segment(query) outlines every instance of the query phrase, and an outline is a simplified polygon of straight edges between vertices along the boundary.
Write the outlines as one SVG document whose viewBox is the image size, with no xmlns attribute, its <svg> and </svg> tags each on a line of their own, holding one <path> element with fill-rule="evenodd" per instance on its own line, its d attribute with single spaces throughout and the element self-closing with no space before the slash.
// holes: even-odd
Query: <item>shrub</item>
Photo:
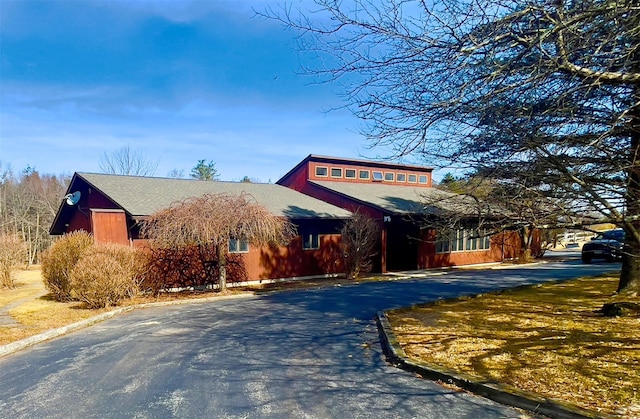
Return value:
<svg viewBox="0 0 640 419">
<path fill-rule="evenodd" d="M 69 301 L 71 298 L 71 272 L 75 265 L 82 257 L 93 245 L 93 239 L 91 235 L 84 231 L 77 231 L 65 235 L 54 242 L 52 246 L 43 253 L 41 257 L 41 264 L 43 280 L 46 288 L 53 296 L 58 301 Z"/>
<path fill-rule="evenodd" d="M 201 246 L 159 247 L 151 245 L 146 254 L 146 263 L 142 288 L 156 295 L 168 288 L 185 288 L 212 285 L 218 283 L 219 273 L 217 259 L 217 249 L 213 245 Z M 227 281 L 232 282 L 246 281 L 247 277 L 243 256 L 239 254 L 227 254 Z"/>
<path fill-rule="evenodd" d="M 139 291 L 139 281 L 141 277 L 141 269 L 142 265 L 136 251 L 128 246 L 116 245 L 100 245 L 89 249 L 73 268 L 71 272 L 71 287 L 75 296 L 81 301 L 85 302 L 90 308 L 100 308 L 118 304 L 122 299 L 134 297 Z"/>
<path fill-rule="evenodd" d="M 17 235 L 2 235 L 0 238 L 0 287 L 12 288 L 16 285 L 14 283 L 13 270 L 26 263 L 27 257 L 27 244 Z"/>
<path fill-rule="evenodd" d="M 370 217 L 356 211 L 349 220 L 346 221 L 341 230 L 341 237 L 345 258 L 345 267 L 347 278 L 352 279 L 357 279 L 362 273 L 366 273 L 371 271 L 373 267 L 373 258 L 377 253 L 376 249 L 378 244 L 379 236 L 379 228 L 375 221 Z"/>
</svg>

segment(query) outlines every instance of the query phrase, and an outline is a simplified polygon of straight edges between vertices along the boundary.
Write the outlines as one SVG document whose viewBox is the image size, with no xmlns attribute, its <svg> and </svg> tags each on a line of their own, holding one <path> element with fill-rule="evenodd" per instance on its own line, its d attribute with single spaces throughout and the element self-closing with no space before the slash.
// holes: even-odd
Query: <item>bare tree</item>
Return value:
<svg viewBox="0 0 640 419">
<path fill-rule="evenodd" d="M 373 219 L 365 214 L 359 212 L 355 212 L 350 219 L 346 221 L 341 230 L 341 240 L 345 255 L 345 268 L 348 279 L 358 279 L 362 273 L 370 272 L 373 266 L 373 257 L 377 254 L 376 249 L 379 242 L 379 227 Z"/>
<path fill-rule="evenodd" d="M 145 221 L 142 227 L 143 236 L 150 239 L 154 245 L 167 248 L 177 248 L 187 246 L 195 246 L 201 249 L 201 255 L 209 255 L 208 249 L 212 246 L 216 249 L 217 260 L 203 260 L 204 263 L 214 263 L 218 265 L 220 291 L 226 289 L 226 266 L 230 240 L 241 240 L 257 245 L 270 243 L 287 244 L 296 234 L 295 228 L 287 219 L 273 215 L 266 209 L 257 203 L 250 195 L 208 194 L 196 197 L 174 203 L 171 207 L 158 212 Z"/>
<path fill-rule="evenodd" d="M 156 171 L 159 161 L 152 161 L 147 158 L 141 150 L 133 150 L 128 144 L 110 153 L 104 153 L 101 157 L 99 166 L 103 173 L 140 176 L 152 176 Z"/>
<path fill-rule="evenodd" d="M 618 292 L 640 292 L 640 89 L 640 7 L 636 0 L 512 0 L 358 1 L 315 0 L 319 9 L 308 15 L 289 9 L 265 14 L 301 31 L 301 49 L 317 56 L 319 65 L 305 70 L 325 82 L 343 81 L 346 106 L 366 122 L 364 131 L 373 146 L 392 148 L 392 156 L 418 155 L 437 165 L 467 167 L 498 178 L 509 171 L 506 181 L 529 185 L 527 189 L 574 204 L 579 210 L 592 209 L 626 230 L 626 243 Z"/>
</svg>

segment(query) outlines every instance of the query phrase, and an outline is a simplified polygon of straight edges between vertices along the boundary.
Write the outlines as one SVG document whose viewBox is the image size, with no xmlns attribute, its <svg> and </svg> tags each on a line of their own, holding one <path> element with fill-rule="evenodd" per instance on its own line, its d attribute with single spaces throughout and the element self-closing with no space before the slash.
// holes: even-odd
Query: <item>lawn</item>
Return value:
<svg viewBox="0 0 640 419">
<path fill-rule="evenodd" d="M 617 279 L 613 277 L 598 277 L 550 284 L 469 298 L 390 311 L 388 317 L 398 340 L 408 356 L 421 361 L 471 375 L 481 380 L 493 380 L 599 412 L 627 417 L 640 417 L 640 315 L 606 318 L 596 312 L 606 302 L 610 302 L 617 285 Z"/>
</svg>

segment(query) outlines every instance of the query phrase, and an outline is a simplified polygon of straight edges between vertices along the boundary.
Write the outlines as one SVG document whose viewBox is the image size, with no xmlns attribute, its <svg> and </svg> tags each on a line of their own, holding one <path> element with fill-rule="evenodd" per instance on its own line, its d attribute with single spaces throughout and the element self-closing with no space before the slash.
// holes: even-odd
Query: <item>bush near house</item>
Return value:
<svg viewBox="0 0 640 419">
<path fill-rule="evenodd" d="M 201 287 L 218 284 L 219 272 L 217 264 L 217 249 L 214 245 L 200 246 L 188 246 L 166 247 L 150 245 L 144 255 L 146 265 L 141 285 L 142 290 L 150 292 L 155 295 L 168 288 L 182 288 Z M 248 276 L 242 255 L 230 254 L 227 257 L 227 274 L 229 282 L 239 282 L 247 280 Z"/>
<path fill-rule="evenodd" d="M 27 244 L 17 235 L 0 235 L 0 288 L 14 288 L 14 281 L 13 270 L 22 265 L 26 265 L 27 257 Z"/>
<path fill-rule="evenodd" d="M 71 281 L 71 288 L 75 297 L 84 302 L 91 308 L 101 308 L 118 304 L 123 299 L 135 297 L 139 292 L 141 275 L 144 267 L 135 249 L 125 246 L 112 244 L 96 246 L 89 249 L 73 268 L 70 275 Z"/>
<path fill-rule="evenodd" d="M 86 252 L 94 245 L 93 237 L 88 233 L 84 231 L 77 231 L 67 234 L 54 242 L 52 246 L 41 255 L 42 275 L 45 286 L 55 300 L 63 302 L 71 300 L 71 272 L 75 266 Z"/>
</svg>

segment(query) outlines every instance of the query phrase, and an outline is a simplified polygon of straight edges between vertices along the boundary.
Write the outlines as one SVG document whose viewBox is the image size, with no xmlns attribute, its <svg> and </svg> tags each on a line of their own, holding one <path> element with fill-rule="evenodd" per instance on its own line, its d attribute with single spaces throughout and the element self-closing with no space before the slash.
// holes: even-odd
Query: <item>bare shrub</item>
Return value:
<svg viewBox="0 0 640 419">
<path fill-rule="evenodd" d="M 345 256 L 345 268 L 348 279 L 357 279 L 362 273 L 371 272 L 373 265 L 372 259 L 376 254 L 376 248 L 378 243 L 379 231 L 377 223 L 371 217 L 356 211 L 349 220 L 347 220 L 341 230 L 341 238 Z"/>
<path fill-rule="evenodd" d="M 52 246 L 43 253 L 41 259 L 42 271 L 42 275 L 45 286 L 57 301 L 67 301 L 71 300 L 71 272 L 75 265 L 82 257 L 94 244 L 92 236 L 88 233 L 84 231 L 76 231 L 64 235 L 59 239 L 54 242 Z"/>
<path fill-rule="evenodd" d="M 208 246 L 194 246 L 164 247 L 151 246 L 146 253 L 146 264 L 141 286 L 143 290 L 151 292 L 155 295 L 169 288 L 179 288 L 198 287 L 219 284 L 219 269 L 217 261 L 217 250 L 213 245 Z M 242 255 L 228 253 L 226 263 L 228 282 L 240 282 L 248 278 Z"/>
<path fill-rule="evenodd" d="M 24 264 L 25 266 L 27 259 L 27 244 L 17 235 L 0 235 L 0 288 L 14 288 L 15 286 L 13 274 L 13 270 Z"/>
<path fill-rule="evenodd" d="M 141 271 L 143 266 L 135 250 L 126 246 L 118 245 L 102 245 L 91 248 L 78 262 L 71 271 L 71 285 L 73 293 L 79 300 L 84 302 L 91 308 L 101 308 L 117 304 L 125 298 L 131 298 L 138 294 Z"/>
</svg>

